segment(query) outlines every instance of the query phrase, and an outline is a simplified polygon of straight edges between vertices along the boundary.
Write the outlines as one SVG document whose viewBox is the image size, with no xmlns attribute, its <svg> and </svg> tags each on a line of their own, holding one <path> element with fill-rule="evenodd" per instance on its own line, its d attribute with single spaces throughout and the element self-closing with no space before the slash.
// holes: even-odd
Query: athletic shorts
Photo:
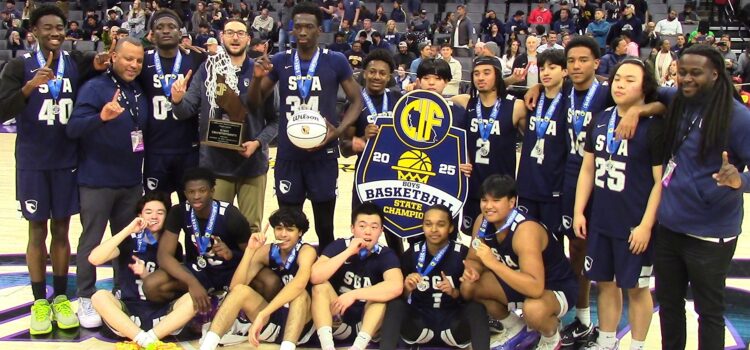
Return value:
<svg viewBox="0 0 750 350">
<path fill-rule="evenodd" d="M 418 339 L 407 339 L 402 336 L 402 340 L 408 344 L 413 345 L 443 347 L 447 346 L 465 348 L 470 344 L 471 338 L 468 329 L 468 323 L 462 321 L 461 309 L 427 309 L 425 310 L 414 307 L 409 307 L 410 312 L 406 317 L 402 324 L 402 328 L 416 327 L 421 328 L 414 331 L 419 335 Z"/>
<path fill-rule="evenodd" d="M 274 312 L 270 317 L 268 324 L 264 327 L 260 333 L 259 339 L 264 342 L 271 343 L 280 344 L 283 340 L 284 333 L 287 319 L 290 311 L 288 307 L 284 306 Z M 305 325 L 297 342 L 297 345 L 299 345 L 307 343 L 315 333 L 315 329 L 312 320 Z"/>
<path fill-rule="evenodd" d="M 198 271 L 193 267 L 194 263 L 186 266 L 207 291 L 225 291 L 229 289 L 232 277 L 235 269 L 208 269 L 208 268 Z"/>
<path fill-rule="evenodd" d="M 545 281 L 545 290 L 551 291 L 556 297 L 560 306 L 560 312 L 557 317 L 565 315 L 572 305 L 575 305 L 578 295 L 578 282 L 574 279 L 568 279 L 570 280 L 552 281 Z M 528 298 L 526 296 L 518 292 L 511 287 L 496 275 L 494 275 L 503 289 L 508 301 L 508 311 L 522 310 L 524 301 Z"/>
<path fill-rule="evenodd" d="M 560 199 L 558 198 L 548 201 L 540 201 L 519 197 L 517 208 L 531 217 L 537 219 L 541 223 L 545 225 L 548 230 L 552 233 L 560 240 L 561 238 L 561 228 L 562 224 L 561 219 L 561 206 Z"/>
<path fill-rule="evenodd" d="M 135 300 L 120 300 L 121 309 L 134 323 L 144 330 L 150 330 L 162 320 L 172 310 L 174 302 L 170 303 L 160 304 L 145 301 Z M 105 322 L 103 322 L 111 333 L 118 337 L 125 337 L 121 333 L 116 330 L 110 325 Z M 176 335 L 180 333 L 182 329 L 181 327 L 171 335 Z"/>
<path fill-rule="evenodd" d="M 275 177 L 275 190 L 279 203 L 298 205 L 303 203 L 307 197 L 312 203 L 334 201 L 337 196 L 337 188 L 338 166 L 337 159 L 321 159 L 312 161 L 299 161 L 277 160 L 274 171 Z"/>
<path fill-rule="evenodd" d="M 630 251 L 628 240 L 611 237 L 595 232 L 589 232 L 587 239 L 587 252 L 584 264 L 584 273 L 587 278 L 594 281 L 615 281 L 619 288 L 648 288 L 653 268 L 653 234 L 646 251 L 639 255 L 635 255 Z"/>
<path fill-rule="evenodd" d="M 471 235 L 473 234 L 472 230 L 473 228 L 474 222 L 481 212 L 480 205 L 480 200 L 476 199 L 468 198 L 464 205 L 462 215 L 461 230 L 464 234 Z"/>
<path fill-rule="evenodd" d="M 144 160 L 144 187 L 147 192 L 156 191 L 167 193 L 178 192 L 182 192 L 183 187 L 182 182 L 184 171 L 198 166 L 199 158 L 198 148 L 193 152 L 181 154 L 152 154 L 146 153 Z"/>
<path fill-rule="evenodd" d="M 54 170 L 16 170 L 16 197 L 20 211 L 25 219 L 32 221 L 45 221 L 49 219 L 63 219 L 79 213 L 80 207 L 76 168 Z"/>
<path fill-rule="evenodd" d="M 340 318 L 334 316 L 333 336 L 336 341 L 349 342 L 354 341 L 361 328 L 364 312 L 365 302 L 359 301 L 355 301 Z"/>
<path fill-rule="evenodd" d="M 575 188 L 564 190 L 561 196 L 561 215 L 562 213 L 561 222 L 561 234 L 568 237 L 570 239 L 578 239 L 575 235 L 572 227 L 573 225 L 573 220 L 575 201 Z M 584 211 L 585 217 L 590 218 L 590 213 L 591 205 L 587 205 Z"/>
</svg>

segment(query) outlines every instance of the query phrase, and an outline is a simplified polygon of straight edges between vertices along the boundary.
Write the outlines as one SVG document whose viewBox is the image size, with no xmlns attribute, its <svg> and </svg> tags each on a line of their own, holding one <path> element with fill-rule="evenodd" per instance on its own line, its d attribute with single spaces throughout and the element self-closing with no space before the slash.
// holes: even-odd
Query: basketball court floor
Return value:
<svg viewBox="0 0 750 350">
<path fill-rule="evenodd" d="M 82 330 L 71 333 L 56 332 L 48 336 L 32 338 L 28 333 L 29 313 L 32 296 L 24 255 L 27 237 L 27 222 L 20 217 L 15 199 L 15 166 L 14 150 L 15 134 L 0 133 L 0 204 L 0 350 L 27 349 L 114 349 L 114 345 L 102 339 L 95 330 Z M 726 349 L 747 349 L 750 341 L 750 238 L 745 234 L 740 236 L 739 243 L 727 282 Z M 335 216 L 336 234 L 338 238 L 350 235 L 350 200 L 354 170 L 354 158 L 340 158 L 339 163 L 339 199 Z M 697 349 L 697 316 L 693 310 L 692 303 L 688 300 L 687 314 L 688 322 L 688 349 Z M 658 350 L 660 342 L 658 314 L 656 308 L 645 348 Z M 273 169 L 268 172 L 269 184 L 266 191 L 264 217 L 277 208 L 276 199 L 273 194 Z M 77 215 L 71 220 L 70 241 L 74 253 L 82 229 Z M 111 288 L 111 268 L 98 268 L 98 288 Z M 620 349 L 629 348 L 629 330 L 625 325 L 628 317 L 624 313 L 618 335 L 621 339 Z M 76 308 L 75 291 L 75 264 L 70 269 L 71 276 L 68 293 Z M 179 342 L 186 349 L 197 349 L 198 341 Z M 312 228 L 303 239 L 314 243 L 317 239 Z M 246 343 L 230 349 L 252 349 L 250 345 Z M 312 212 L 308 202 L 305 207 L 306 214 L 312 219 Z M 750 231 L 750 221 L 743 224 L 743 231 Z M 262 345 L 261 349 L 274 349 L 278 346 Z M 596 300 L 592 298 L 592 311 L 596 311 Z M 566 316 L 566 322 L 572 318 L 572 312 Z M 51 267 L 48 276 L 51 280 Z"/>
</svg>

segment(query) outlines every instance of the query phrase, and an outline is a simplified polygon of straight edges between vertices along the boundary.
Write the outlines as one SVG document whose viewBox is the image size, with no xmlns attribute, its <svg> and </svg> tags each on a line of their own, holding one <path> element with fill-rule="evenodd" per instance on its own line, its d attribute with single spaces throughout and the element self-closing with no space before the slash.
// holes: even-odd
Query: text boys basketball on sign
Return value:
<svg viewBox="0 0 750 350">
<path fill-rule="evenodd" d="M 371 201 L 383 208 L 385 215 L 384 227 L 392 233 L 404 238 L 421 234 L 422 214 L 427 207 L 437 204 L 443 204 L 450 208 L 454 218 L 460 213 L 467 196 L 468 180 L 459 170 L 459 164 L 467 162 L 465 131 L 452 126 L 452 115 L 448 104 L 439 94 L 419 89 L 406 94 L 394 105 L 393 118 L 379 118 L 377 122 L 380 128 L 378 135 L 367 143 L 356 173 L 356 192 L 362 202 Z"/>
</svg>

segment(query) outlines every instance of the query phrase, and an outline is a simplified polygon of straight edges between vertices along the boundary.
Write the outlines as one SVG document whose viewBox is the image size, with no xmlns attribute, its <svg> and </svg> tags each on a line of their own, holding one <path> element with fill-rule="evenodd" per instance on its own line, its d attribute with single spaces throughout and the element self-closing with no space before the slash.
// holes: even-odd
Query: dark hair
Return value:
<svg viewBox="0 0 750 350">
<path fill-rule="evenodd" d="M 452 45 L 448 42 L 445 42 L 440 46 L 442 50 L 442 48 L 446 48 L 446 47 L 451 49 L 452 51 L 453 49 Z"/>
<path fill-rule="evenodd" d="M 619 47 L 619 43 L 622 41 L 625 41 L 625 38 L 622 36 L 618 36 L 614 38 L 610 44 L 610 46 L 613 53 L 618 45 Z"/>
<path fill-rule="evenodd" d="M 709 154 L 726 145 L 732 117 L 733 101 L 737 93 L 733 86 L 731 78 L 726 71 L 724 64 L 724 58 L 718 50 L 708 45 L 699 44 L 691 46 L 683 51 L 680 60 L 684 59 L 687 55 L 698 55 L 706 58 L 708 62 L 718 75 L 713 87 L 706 92 L 705 100 L 707 104 L 704 108 L 703 127 L 700 128 L 701 135 L 700 158 L 702 162 Z M 678 130 L 682 130 L 681 123 L 686 106 L 687 99 L 679 89 L 665 116 L 665 142 L 666 148 L 664 154 L 666 162 L 672 154 L 678 137 Z"/>
<path fill-rule="evenodd" d="M 68 24 L 69 26 L 75 24 L 76 26 L 80 26 L 79 25 L 78 21 L 72 20 L 68 22 Z"/>
<path fill-rule="evenodd" d="M 168 8 L 164 8 L 156 11 L 151 16 L 149 23 L 149 28 L 153 29 L 155 24 L 157 20 L 163 17 L 169 17 L 174 18 L 179 28 L 183 27 L 183 22 L 179 16 L 176 12 Z"/>
<path fill-rule="evenodd" d="M 380 48 L 381 49 L 376 49 L 371 51 L 363 60 L 362 67 L 366 68 L 369 63 L 373 61 L 382 61 L 388 65 L 391 73 L 395 70 L 396 66 L 395 62 L 392 55 L 389 50 Z"/>
<path fill-rule="evenodd" d="M 453 219 L 453 215 L 449 208 L 446 205 L 442 204 L 435 204 L 427 208 L 424 212 L 424 214 L 432 210 L 436 210 L 442 212 L 446 214 L 448 218 L 448 221 L 452 224 Z"/>
<path fill-rule="evenodd" d="M 538 55 L 537 59 L 537 63 L 539 67 L 543 67 L 547 63 L 557 65 L 565 69 L 567 61 L 566 56 L 563 50 L 557 49 L 547 49 Z"/>
<path fill-rule="evenodd" d="M 190 169 L 185 170 L 182 181 L 183 181 L 183 189 L 187 183 L 191 181 L 197 181 L 202 180 L 208 183 L 210 188 L 214 188 L 216 184 L 216 178 L 213 172 L 209 169 L 201 167 L 188 168 Z"/>
<path fill-rule="evenodd" d="M 305 214 L 300 210 L 296 208 L 283 207 L 272 213 L 269 219 L 269 221 L 272 227 L 280 226 L 289 227 L 296 227 L 303 235 L 309 228 L 309 221 Z"/>
<path fill-rule="evenodd" d="M 352 211 L 351 218 L 351 224 L 354 225 L 358 216 L 361 215 L 378 215 L 382 223 L 384 220 L 384 215 L 382 209 L 376 205 L 372 202 L 368 201 L 361 204 L 356 208 Z"/>
<path fill-rule="evenodd" d="M 209 23 L 205 21 L 201 21 L 198 26 L 200 28 L 210 28 L 210 27 Z"/>
<path fill-rule="evenodd" d="M 501 99 L 506 95 L 506 86 L 502 74 L 502 66 L 498 59 L 494 57 L 487 57 L 479 56 L 474 62 L 474 66 L 472 69 L 471 74 L 472 76 L 471 85 L 473 92 L 477 91 L 476 86 L 473 80 L 473 71 L 476 66 L 483 65 L 489 65 L 494 68 L 495 78 L 495 85 L 497 97 Z"/>
<path fill-rule="evenodd" d="M 121 47 L 126 43 L 139 47 L 143 47 L 143 44 L 141 40 L 134 37 L 128 36 L 117 40 L 115 46 L 115 51 L 118 52 Z"/>
<path fill-rule="evenodd" d="M 226 25 L 230 23 L 240 23 L 244 25 L 247 31 L 249 28 L 248 24 L 244 21 L 240 19 L 228 19 L 224 24 L 224 28 L 226 28 Z M 248 34 L 252 36 L 252 33 L 248 33 Z"/>
<path fill-rule="evenodd" d="M 170 195 L 163 192 L 157 191 L 152 192 L 148 192 L 142 196 L 142 198 L 137 202 L 136 207 L 135 213 L 136 215 L 140 214 L 143 209 L 148 202 L 154 201 L 158 201 L 163 203 L 167 212 L 168 212 L 172 205 L 171 202 Z"/>
<path fill-rule="evenodd" d="M 451 69 L 449 65 L 446 61 L 442 59 L 437 59 L 431 58 L 422 61 L 419 65 L 417 69 L 417 78 L 421 78 L 431 74 L 437 75 L 440 78 L 446 81 L 450 81 L 452 77 Z"/>
<path fill-rule="evenodd" d="M 599 59 L 601 56 L 601 52 L 598 43 L 594 38 L 586 36 L 582 36 L 574 36 L 568 43 L 565 48 L 565 54 L 566 58 L 571 49 L 578 47 L 584 47 L 588 48 L 595 59 Z"/>
<path fill-rule="evenodd" d="M 489 195 L 494 198 L 503 198 L 507 197 L 514 198 L 517 196 L 516 183 L 512 177 L 508 175 L 504 175 L 494 174 L 485 179 L 482 184 L 480 189 L 480 193 L 482 197 Z"/>
<path fill-rule="evenodd" d="M 343 32 L 339 31 L 334 34 L 334 38 L 343 37 L 344 37 L 347 35 Z"/>
<path fill-rule="evenodd" d="M 622 65 L 629 64 L 639 66 L 643 73 L 642 91 L 645 98 L 645 102 L 648 103 L 655 101 L 657 97 L 657 92 L 659 85 L 655 78 L 651 67 L 638 58 L 626 58 L 615 66 L 608 79 L 609 86 L 612 87 L 614 78 L 617 72 Z"/>
<path fill-rule="evenodd" d="M 322 25 L 323 17 L 322 12 L 319 7 L 315 4 L 308 1 L 301 2 L 294 6 L 291 16 L 293 20 L 297 14 L 309 14 L 315 16 L 318 25 Z"/>
</svg>

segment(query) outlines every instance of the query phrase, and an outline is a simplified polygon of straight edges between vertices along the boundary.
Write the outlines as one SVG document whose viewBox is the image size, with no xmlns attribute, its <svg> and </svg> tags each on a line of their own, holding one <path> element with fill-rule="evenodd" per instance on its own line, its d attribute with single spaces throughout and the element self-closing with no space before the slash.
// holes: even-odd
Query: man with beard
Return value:
<svg viewBox="0 0 750 350">
<path fill-rule="evenodd" d="M 655 32 L 661 35 L 675 35 L 683 33 L 683 29 L 681 23 L 677 19 L 677 13 L 675 10 L 671 10 L 668 15 L 668 17 L 657 22 L 655 28 Z"/>
</svg>

